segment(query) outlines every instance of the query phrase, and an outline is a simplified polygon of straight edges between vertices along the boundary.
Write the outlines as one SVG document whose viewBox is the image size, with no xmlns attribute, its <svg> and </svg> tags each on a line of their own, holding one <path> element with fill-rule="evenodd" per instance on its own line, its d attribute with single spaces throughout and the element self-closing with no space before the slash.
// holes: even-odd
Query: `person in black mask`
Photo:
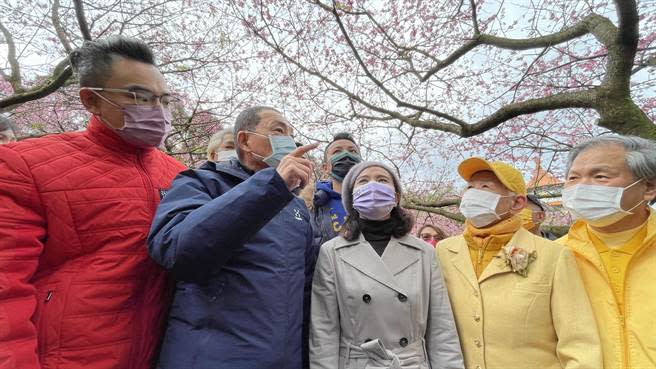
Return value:
<svg viewBox="0 0 656 369">
<path fill-rule="evenodd" d="M 361 161 L 360 150 L 353 137 L 348 133 L 342 132 L 335 135 L 326 148 L 324 154 L 324 162 L 322 166 L 322 171 L 324 175 L 328 176 L 328 180 L 317 182 L 312 204 L 312 224 L 314 232 L 315 244 L 319 246 L 338 235 L 347 215 L 343 207 L 341 193 L 343 180 L 351 168 Z"/>
</svg>

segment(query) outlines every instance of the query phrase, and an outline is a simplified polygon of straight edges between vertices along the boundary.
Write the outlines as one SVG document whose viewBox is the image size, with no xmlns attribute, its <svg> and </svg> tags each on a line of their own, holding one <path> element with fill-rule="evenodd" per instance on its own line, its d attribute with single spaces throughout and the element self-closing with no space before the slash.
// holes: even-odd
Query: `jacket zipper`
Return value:
<svg viewBox="0 0 656 369">
<path fill-rule="evenodd" d="M 630 351 L 627 332 L 626 323 L 626 313 L 628 310 L 628 301 L 626 291 L 626 282 L 631 264 L 637 258 L 639 254 L 643 252 L 647 247 L 642 247 L 640 251 L 633 255 L 627 264 L 625 272 L 623 278 L 622 288 L 623 300 L 623 308 L 620 312 L 620 321 L 622 332 L 622 339 L 624 342 L 624 349 L 622 354 L 624 359 L 624 368 L 631 368 L 630 361 Z M 649 242 L 646 236 L 644 242 Z"/>
<path fill-rule="evenodd" d="M 137 169 L 141 177 L 146 190 L 147 197 L 147 201 L 150 206 L 151 212 L 151 217 L 154 217 L 156 210 L 156 205 L 153 196 L 153 184 L 149 177 L 142 160 L 143 150 L 139 150 L 137 154 Z M 132 346 L 131 351 L 128 357 L 128 362 L 130 366 L 134 365 L 137 361 L 136 345 Z M 143 328 L 141 324 L 140 325 L 138 320 L 137 322 L 133 327 L 133 336 L 140 340 L 142 339 L 141 333 Z M 143 298 L 143 293 L 138 293 L 139 301 L 135 301 L 136 306 L 143 308 L 141 302 Z M 140 311 L 136 312 L 140 314 Z"/>
<path fill-rule="evenodd" d="M 137 155 L 138 170 L 146 188 L 147 194 L 147 199 L 149 204 L 154 212 L 156 208 L 154 203 L 153 196 L 153 186 L 152 182 L 148 176 L 148 173 L 145 168 L 142 161 L 142 150 Z M 154 217 L 154 213 L 152 214 Z"/>
</svg>

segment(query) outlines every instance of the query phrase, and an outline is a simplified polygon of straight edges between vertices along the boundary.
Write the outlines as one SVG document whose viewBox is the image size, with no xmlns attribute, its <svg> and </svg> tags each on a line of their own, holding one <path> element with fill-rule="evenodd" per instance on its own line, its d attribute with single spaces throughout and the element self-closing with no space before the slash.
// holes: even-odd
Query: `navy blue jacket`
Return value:
<svg viewBox="0 0 656 369">
<path fill-rule="evenodd" d="M 177 283 L 158 365 L 163 369 L 302 369 L 302 352 L 306 344 L 303 339 L 304 317 L 308 315 L 310 288 L 315 259 L 309 215 L 303 201 L 290 192 L 282 178 L 271 167 L 249 175 L 237 161 L 224 164 L 205 163 L 198 169 L 181 172 L 159 205 L 148 239 L 148 246 L 151 257 L 171 272 Z"/>
</svg>

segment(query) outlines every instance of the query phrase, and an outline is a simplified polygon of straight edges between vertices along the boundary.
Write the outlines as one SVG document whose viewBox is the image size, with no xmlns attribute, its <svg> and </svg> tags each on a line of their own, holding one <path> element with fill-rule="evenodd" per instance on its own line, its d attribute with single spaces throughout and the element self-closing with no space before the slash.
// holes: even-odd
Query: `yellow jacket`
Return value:
<svg viewBox="0 0 656 369">
<path fill-rule="evenodd" d="M 537 251 L 537 259 L 530 264 L 527 277 L 522 277 L 503 264 L 503 250 L 498 254 L 477 280 L 465 240 L 462 235 L 441 241 L 437 249 L 454 314 L 467 369 L 552 369 L 563 368 L 600 369 L 602 365 L 602 356 L 599 337 L 592 310 L 572 254 L 567 248 L 536 236 L 521 227 L 508 243 L 529 252 Z"/>
<path fill-rule="evenodd" d="M 589 237 L 586 224 L 579 221 L 572 226 L 568 235 L 559 240 L 573 250 L 578 265 L 595 314 L 601 337 L 605 369 L 656 369 L 656 213 L 652 212 L 647 224 L 647 235 L 644 241 L 645 245 L 633 257 L 627 268 L 625 279 L 624 303 L 625 317 L 621 314 L 600 256 Z"/>
</svg>

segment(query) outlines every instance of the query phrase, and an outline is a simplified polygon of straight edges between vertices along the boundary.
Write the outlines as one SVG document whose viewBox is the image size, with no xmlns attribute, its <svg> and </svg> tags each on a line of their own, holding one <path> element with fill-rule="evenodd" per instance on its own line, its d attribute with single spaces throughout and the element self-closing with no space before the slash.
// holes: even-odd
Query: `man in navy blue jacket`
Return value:
<svg viewBox="0 0 656 369">
<path fill-rule="evenodd" d="M 315 258 L 310 218 L 303 201 L 291 192 L 307 184 L 313 169 L 311 161 L 302 156 L 317 145 L 308 145 L 297 148 L 291 136 L 292 127 L 277 110 L 267 107 L 254 107 L 243 111 L 236 119 L 234 133 L 238 157 L 225 164 L 207 162 L 198 169 L 181 172 L 160 204 L 149 235 L 148 246 L 151 257 L 170 271 L 177 284 L 158 365 L 162 369 L 301 369 L 305 343 L 302 334 L 309 305 L 308 296 Z"/>
</svg>

